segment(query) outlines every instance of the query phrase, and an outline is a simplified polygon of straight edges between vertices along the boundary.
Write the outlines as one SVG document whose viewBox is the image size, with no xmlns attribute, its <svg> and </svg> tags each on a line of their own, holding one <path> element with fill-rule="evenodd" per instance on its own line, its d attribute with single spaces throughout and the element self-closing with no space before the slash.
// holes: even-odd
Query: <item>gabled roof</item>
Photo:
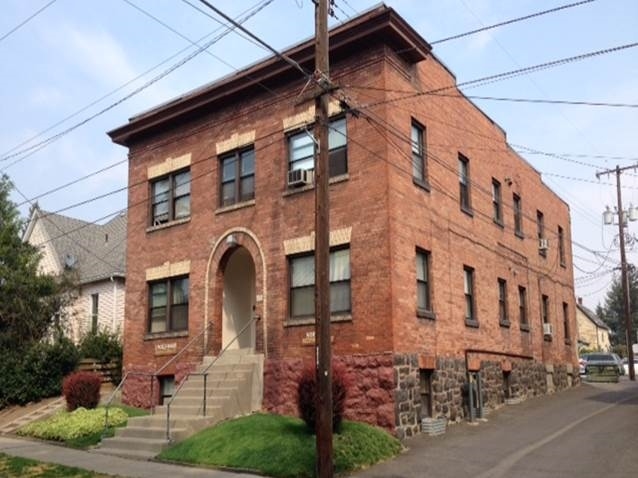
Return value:
<svg viewBox="0 0 638 478">
<path fill-rule="evenodd" d="M 28 226 L 23 236 L 23 241 L 28 241 L 37 223 L 43 228 L 58 262 L 62 268 L 78 271 L 80 285 L 106 279 L 114 276 L 124 278 L 126 270 L 126 224 L 127 218 L 125 214 L 119 215 L 102 225 L 90 223 L 79 219 L 43 211 L 36 205 L 32 211 Z M 32 242 L 37 248 L 40 244 Z"/>
<path fill-rule="evenodd" d="M 611 332 L 611 328 L 601 319 L 590 309 L 582 305 L 577 303 L 577 308 L 592 322 L 599 328 L 601 328 Z"/>
</svg>

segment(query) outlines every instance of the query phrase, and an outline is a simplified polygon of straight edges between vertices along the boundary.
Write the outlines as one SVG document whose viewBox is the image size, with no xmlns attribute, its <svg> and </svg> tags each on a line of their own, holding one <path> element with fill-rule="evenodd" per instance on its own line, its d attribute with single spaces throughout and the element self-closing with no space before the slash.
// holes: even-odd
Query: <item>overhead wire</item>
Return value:
<svg viewBox="0 0 638 478">
<path fill-rule="evenodd" d="M 37 10 L 32 14 L 24 20 L 1 36 L 0 37 L 0 43 L 14 33 L 26 24 L 45 10 L 53 4 L 57 0 L 50 0 L 49 2 Z"/>
</svg>

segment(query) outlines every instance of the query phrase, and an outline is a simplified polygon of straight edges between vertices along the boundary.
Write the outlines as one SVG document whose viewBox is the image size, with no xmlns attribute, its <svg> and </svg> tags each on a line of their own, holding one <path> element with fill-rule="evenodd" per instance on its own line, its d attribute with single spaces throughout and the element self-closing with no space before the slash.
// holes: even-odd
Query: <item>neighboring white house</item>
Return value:
<svg viewBox="0 0 638 478">
<path fill-rule="evenodd" d="M 126 215 L 119 215 L 103 225 L 95 224 L 62 215 L 45 212 L 36 205 L 32 208 L 27 227 L 22 239 L 40 249 L 42 256 L 39 268 L 42 273 L 58 275 L 66 271 L 73 271 L 77 274 L 78 286 L 78 297 L 67 311 L 68 322 L 64 325 L 65 333 L 76 343 L 90 330 L 106 330 L 121 334 L 124 314 L 125 282 Z"/>
<path fill-rule="evenodd" d="M 576 314 L 578 331 L 578 340 L 579 350 L 582 349 L 596 350 L 605 352 L 609 351 L 611 347 L 610 340 L 610 335 L 611 331 L 610 327 L 591 310 L 583 305 L 582 298 L 578 298 Z"/>
</svg>

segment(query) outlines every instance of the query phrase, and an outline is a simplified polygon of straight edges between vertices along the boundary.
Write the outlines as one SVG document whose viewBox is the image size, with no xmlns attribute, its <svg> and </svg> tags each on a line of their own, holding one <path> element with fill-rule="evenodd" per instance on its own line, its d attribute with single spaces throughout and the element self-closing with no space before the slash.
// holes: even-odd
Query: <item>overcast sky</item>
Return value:
<svg viewBox="0 0 638 478">
<path fill-rule="evenodd" d="M 104 172 L 39 199 L 40 207 L 52 212 L 127 186 L 126 149 L 111 143 L 105 132 L 125 123 L 129 117 L 269 55 L 235 33 L 229 33 L 205 51 L 131 98 L 122 99 L 196 50 L 188 40 L 213 39 L 222 32 L 215 14 L 196 0 L 188 0 L 213 19 L 180 0 L 3 0 L 0 18 L 0 57 L 2 61 L 0 97 L 0 170 L 8 174 L 19 191 L 30 199 L 99 169 L 111 167 Z M 571 206 L 576 293 L 592 308 L 603 298 L 619 260 L 618 249 L 614 242 L 617 228 L 602 225 L 601 215 L 605 206 L 616 204 L 613 178 L 596 179 L 596 170 L 634 164 L 638 158 L 638 109 L 490 101 L 476 99 L 476 103 L 507 132 L 508 142 L 519 151 L 527 149 L 556 155 L 521 153 L 543 176 L 543 180 Z M 576 7 L 459 39 L 438 43 L 433 50 L 461 82 L 584 53 L 638 42 L 638 0 L 597 0 Z M 638 104 L 638 47 L 474 88 L 464 89 L 466 95 Z M 495 23 L 573 2 L 577 0 L 390 0 L 385 3 L 396 10 L 429 42 Z M 311 0 L 275 0 L 245 23 L 246 27 L 279 50 L 314 35 L 314 9 Z M 124 191 L 62 212 L 92 222 L 126 207 Z M 378 3 L 370 0 L 336 0 L 334 25 Z M 638 206 L 638 174 L 630 171 L 623 175 L 623 202 Z M 259 0 L 217 1 L 213 3 L 233 18 L 257 4 Z M 9 32 L 39 10 L 44 9 L 14 32 Z M 106 108 L 106 112 L 80 126 L 73 128 Z M 26 202 L 17 192 L 12 198 L 18 203 Z M 629 232 L 634 234 L 638 223 L 630 223 Z M 628 256 L 633 263 L 638 254 L 631 252 Z M 20 211 L 27 215 L 27 202 Z"/>
</svg>

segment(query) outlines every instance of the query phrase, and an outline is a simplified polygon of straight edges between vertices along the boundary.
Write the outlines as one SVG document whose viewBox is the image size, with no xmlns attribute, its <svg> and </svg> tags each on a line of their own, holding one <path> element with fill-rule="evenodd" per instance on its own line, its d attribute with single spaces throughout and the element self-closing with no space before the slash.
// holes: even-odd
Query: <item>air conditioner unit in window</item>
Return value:
<svg viewBox="0 0 638 478">
<path fill-rule="evenodd" d="M 549 247 L 549 243 L 548 239 L 544 238 L 540 238 L 539 241 L 539 250 L 542 251 L 547 251 Z"/>
<path fill-rule="evenodd" d="M 552 324 L 550 323 L 543 323 L 543 334 L 546 336 L 551 336 L 552 334 Z"/>
<path fill-rule="evenodd" d="M 301 186 L 313 184 L 314 176 L 314 171 L 310 170 L 299 169 L 295 170 L 288 171 L 288 186 L 292 187 L 295 186 Z"/>
</svg>

